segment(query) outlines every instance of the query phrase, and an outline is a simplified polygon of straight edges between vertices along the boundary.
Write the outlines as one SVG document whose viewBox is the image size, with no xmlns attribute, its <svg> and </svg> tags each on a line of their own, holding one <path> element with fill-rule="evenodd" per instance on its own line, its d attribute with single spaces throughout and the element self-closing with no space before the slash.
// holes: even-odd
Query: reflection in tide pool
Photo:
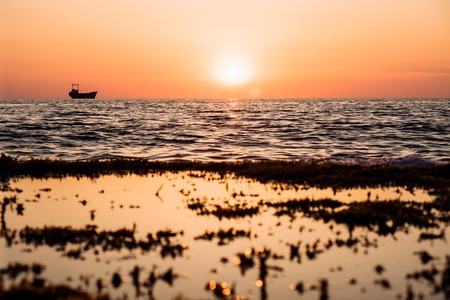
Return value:
<svg viewBox="0 0 450 300">
<path fill-rule="evenodd" d="M 45 268 L 41 275 L 49 282 L 83 288 L 94 296 L 107 293 L 114 298 L 127 298 L 186 299 L 211 299 L 215 297 L 250 299 L 281 299 L 298 298 L 300 293 L 304 299 L 393 299 L 410 295 L 422 296 L 428 299 L 443 299 L 443 275 L 449 271 L 446 258 L 449 253 L 445 237 L 449 231 L 440 221 L 444 213 L 434 212 L 436 217 L 422 209 L 435 199 L 423 190 L 408 190 L 398 187 L 344 190 L 320 189 L 304 186 L 264 184 L 243 178 L 239 179 L 200 172 L 182 172 L 143 176 L 104 176 L 96 179 L 72 178 L 40 180 L 32 179 L 19 179 L 9 184 L 9 188 L 0 195 L 3 200 L 1 258 L 3 268 L 14 263 L 41 264 Z M 19 282 L 22 277 L 33 278 L 29 273 L 5 282 L 6 286 Z M 368 209 L 371 217 L 364 217 Z"/>
</svg>

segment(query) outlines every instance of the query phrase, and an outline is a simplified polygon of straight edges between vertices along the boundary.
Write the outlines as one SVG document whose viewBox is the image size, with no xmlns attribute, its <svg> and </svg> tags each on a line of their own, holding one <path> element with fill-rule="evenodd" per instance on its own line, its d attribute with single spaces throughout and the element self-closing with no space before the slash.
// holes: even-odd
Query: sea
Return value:
<svg viewBox="0 0 450 300">
<path fill-rule="evenodd" d="M 217 161 L 274 160 L 329 161 L 347 163 L 393 163 L 413 165 L 429 165 L 450 162 L 450 98 L 434 99 L 226 99 L 0 99 L 0 153 L 20 159 L 39 158 L 78 160 L 120 158 L 141 158 L 164 161 L 175 160 Z"/>
</svg>

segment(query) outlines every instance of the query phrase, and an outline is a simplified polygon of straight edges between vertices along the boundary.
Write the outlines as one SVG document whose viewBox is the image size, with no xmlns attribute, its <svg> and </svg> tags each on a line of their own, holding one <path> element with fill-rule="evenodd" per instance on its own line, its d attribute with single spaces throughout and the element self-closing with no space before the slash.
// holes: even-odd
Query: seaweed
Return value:
<svg viewBox="0 0 450 300">
<path fill-rule="evenodd" d="M 287 215 L 294 219 L 296 213 L 302 212 L 304 216 L 313 218 L 317 220 L 321 220 L 327 223 L 332 221 L 338 224 L 346 224 L 350 232 L 357 227 L 364 227 L 382 236 L 392 234 L 409 226 L 421 228 L 438 228 L 439 224 L 442 220 L 442 211 L 438 214 L 431 211 L 429 203 L 403 202 L 398 200 L 354 202 L 345 204 L 335 200 L 327 199 L 313 201 L 309 199 L 303 199 L 274 203 L 266 202 L 265 205 L 275 208 L 277 216 Z"/>
<path fill-rule="evenodd" d="M 199 200 L 201 199 L 190 199 L 187 203 L 187 208 L 196 212 L 197 215 L 201 216 L 205 216 L 212 215 L 216 217 L 220 220 L 224 219 L 235 219 L 239 218 L 252 217 L 258 215 L 260 211 L 260 206 L 247 207 L 246 203 L 242 204 L 230 205 L 225 203 L 222 205 L 209 205 L 204 201 Z"/>
<path fill-rule="evenodd" d="M 54 284 L 42 276 L 46 266 L 35 263 L 30 264 L 18 263 L 10 263 L 4 268 L 0 268 L 0 283 L 8 278 L 11 283 L 7 289 L 1 283 L 0 286 L 0 299 L 89 299 L 106 300 L 111 299 L 108 293 L 104 293 L 103 290 L 107 285 L 108 281 L 101 278 L 96 279 L 97 295 L 93 295 L 89 288 L 89 277 L 80 276 L 80 280 L 85 284 L 85 290 L 80 286 L 74 290 L 70 285 L 62 284 Z M 136 299 L 143 294 L 141 290 L 142 287 L 146 288 L 150 299 L 153 299 L 153 291 L 155 283 L 159 281 L 165 282 L 172 287 L 175 280 L 181 276 L 168 267 L 167 271 L 156 274 L 154 265 L 147 280 L 141 280 L 141 272 L 144 268 L 137 265 L 129 272 L 134 287 L 136 291 Z M 115 289 L 119 289 L 126 280 L 117 270 L 112 275 L 109 281 L 110 285 Z M 21 275 L 22 278 L 17 285 L 15 282 Z M 32 281 L 28 277 L 31 272 L 33 276 Z"/>
<path fill-rule="evenodd" d="M 420 187 L 432 190 L 438 190 L 438 194 L 443 193 L 448 200 L 450 181 L 450 163 L 439 164 L 431 166 L 404 166 L 392 164 L 378 164 L 374 165 L 326 163 L 319 161 L 306 162 L 302 161 L 266 160 L 257 161 L 213 162 L 186 161 L 182 160 L 168 161 L 155 161 L 137 158 L 96 159 L 71 161 L 52 159 L 36 159 L 20 160 L 3 154 L 0 159 L 0 178 L 4 181 L 14 177 L 26 177 L 40 178 L 76 176 L 98 177 L 102 175 L 126 175 L 131 174 L 144 175 L 161 172 L 198 171 L 216 173 L 222 176 L 227 174 L 254 179 L 264 183 L 269 182 L 275 182 L 293 184 L 306 184 L 317 187 L 331 187 L 336 190 L 355 187 L 400 186 L 410 189 Z"/>
<path fill-rule="evenodd" d="M 245 231 L 247 230 L 240 230 L 232 228 L 227 229 L 229 230 L 220 229 L 216 232 L 208 230 L 206 230 L 204 234 L 196 236 L 194 239 L 197 240 L 205 240 L 210 241 L 217 237 L 218 241 L 218 245 L 225 245 L 237 238 L 242 237 L 250 238 L 251 236 L 251 230 Z"/>
<path fill-rule="evenodd" d="M 104 252 L 115 251 L 119 251 L 123 249 L 134 250 L 140 250 L 144 252 L 159 250 L 162 259 L 170 255 L 172 258 L 181 257 L 188 246 L 184 244 L 173 243 L 172 238 L 183 234 L 169 230 L 161 230 L 154 233 L 148 233 L 146 239 L 137 239 L 135 236 L 136 227 L 129 229 L 125 228 L 114 231 L 101 231 L 97 230 L 96 226 L 88 225 L 84 228 L 76 229 L 69 227 L 52 227 L 34 228 L 27 226 L 19 231 L 19 237 L 22 242 L 28 245 L 32 245 L 36 247 L 46 245 L 62 252 L 64 256 L 75 259 L 84 259 L 83 254 L 91 249 L 97 255 L 100 250 Z M 76 246 L 79 248 L 66 250 L 68 246 Z"/>
</svg>

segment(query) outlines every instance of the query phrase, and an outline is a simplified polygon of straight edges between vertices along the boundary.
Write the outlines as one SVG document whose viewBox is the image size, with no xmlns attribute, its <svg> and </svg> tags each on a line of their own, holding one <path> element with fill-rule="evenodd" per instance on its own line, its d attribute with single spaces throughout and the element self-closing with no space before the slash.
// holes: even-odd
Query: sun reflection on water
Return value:
<svg viewBox="0 0 450 300">
<path fill-rule="evenodd" d="M 16 202 L 23 205 L 22 215 L 6 209 L 3 215 L 4 225 L 8 231 L 20 233 L 9 247 L 6 243 L 0 246 L 3 262 L 39 262 L 45 264 L 49 279 L 57 282 L 83 274 L 94 280 L 98 279 L 98 289 L 117 296 L 126 291 L 132 296 L 133 289 L 148 288 L 156 297 L 173 298 L 178 291 L 189 291 L 188 296 L 208 298 L 211 292 L 217 297 L 252 298 L 273 297 L 290 298 L 299 293 L 309 297 L 332 294 L 345 298 L 356 293 L 390 297 L 404 291 L 404 274 L 427 265 L 420 262 L 415 252 L 424 251 L 432 257 L 442 257 L 431 261 L 442 269 L 444 264 L 446 227 L 441 234 L 431 226 L 426 234 L 413 224 L 401 223 L 401 216 L 372 221 L 356 220 L 349 222 L 345 214 L 364 214 L 362 205 L 384 205 L 390 209 L 385 214 L 398 211 L 416 213 L 415 205 L 431 202 L 434 198 L 425 190 L 396 187 L 345 190 L 321 189 L 304 185 L 266 184 L 243 178 L 201 172 L 158 173 L 147 176 L 105 176 L 94 179 L 82 178 L 46 179 L 18 179 L 11 183 L 10 190 L 2 192 L 2 197 L 17 197 Z M 58 241 L 56 252 L 45 239 L 44 230 L 79 236 L 78 242 Z M 386 278 L 373 271 L 373 265 L 384 265 L 390 278 L 388 289 Z M 135 273 L 134 287 L 128 273 L 138 264 L 142 266 Z M 114 273 L 119 284 L 116 288 L 111 282 Z M 415 289 L 426 290 L 426 286 L 419 282 Z M 106 241 L 96 245 L 93 240 L 99 241 L 102 236 Z M 196 290 L 193 286 L 207 287 Z M 95 292 L 93 285 L 87 288 Z"/>
</svg>

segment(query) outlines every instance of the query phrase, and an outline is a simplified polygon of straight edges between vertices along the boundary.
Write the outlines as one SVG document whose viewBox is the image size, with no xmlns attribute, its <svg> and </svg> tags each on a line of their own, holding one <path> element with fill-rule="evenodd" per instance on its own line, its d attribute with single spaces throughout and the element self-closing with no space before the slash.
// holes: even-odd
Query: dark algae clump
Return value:
<svg viewBox="0 0 450 300">
<path fill-rule="evenodd" d="M 27 245 L 52 247 L 61 252 L 66 256 L 76 259 L 83 259 L 83 253 L 92 250 L 97 256 L 100 252 L 119 251 L 126 248 L 128 251 L 137 250 L 146 252 L 153 251 L 158 251 L 162 257 L 170 256 L 173 257 L 182 256 L 184 250 L 188 248 L 186 244 L 180 244 L 173 241 L 175 237 L 183 233 L 175 232 L 168 230 L 161 230 L 154 233 L 148 233 L 146 239 L 139 239 L 135 237 L 135 228 L 129 229 L 125 228 L 114 231 L 103 231 L 97 230 L 95 226 L 89 225 L 85 228 L 79 229 L 74 229 L 70 227 L 52 227 L 36 228 L 26 227 L 18 232 L 21 242 Z M 65 250 L 71 246 L 77 247 L 70 250 Z"/>
<path fill-rule="evenodd" d="M 390 164 L 366 165 L 313 162 L 268 160 L 256 161 L 221 162 L 171 161 L 166 162 L 141 159 L 115 159 L 70 161 L 46 159 L 34 159 L 20 160 L 3 155 L 0 159 L 0 178 L 6 179 L 18 176 L 28 176 L 36 178 L 76 176 L 96 177 L 102 175 L 118 175 L 135 174 L 142 175 L 157 172 L 197 171 L 214 172 L 222 174 L 232 174 L 254 179 L 263 182 L 276 182 L 294 184 L 307 184 L 318 187 L 332 187 L 338 189 L 357 187 L 390 186 L 396 186 L 434 188 L 447 188 L 450 180 L 450 164 L 441 164 L 430 166 L 419 167 Z"/>
</svg>

